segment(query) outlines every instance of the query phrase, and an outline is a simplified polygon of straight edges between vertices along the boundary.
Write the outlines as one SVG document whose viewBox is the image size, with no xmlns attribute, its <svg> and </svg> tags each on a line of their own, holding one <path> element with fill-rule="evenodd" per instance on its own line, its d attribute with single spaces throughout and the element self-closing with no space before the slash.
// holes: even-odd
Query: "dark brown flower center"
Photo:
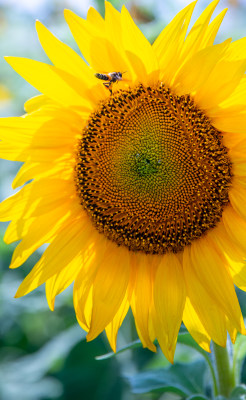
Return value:
<svg viewBox="0 0 246 400">
<path fill-rule="evenodd" d="M 78 158 L 76 168 L 76 187 L 82 205 L 89 215 L 97 230 L 119 245 L 125 245 L 131 250 L 154 254 L 162 254 L 168 251 L 177 252 L 215 226 L 221 217 L 223 209 L 228 202 L 228 192 L 231 181 L 231 163 L 220 132 L 213 127 L 204 113 L 196 107 L 190 96 L 176 96 L 163 85 L 153 88 L 141 86 L 114 94 L 91 117 L 84 131 L 78 147 Z"/>
</svg>

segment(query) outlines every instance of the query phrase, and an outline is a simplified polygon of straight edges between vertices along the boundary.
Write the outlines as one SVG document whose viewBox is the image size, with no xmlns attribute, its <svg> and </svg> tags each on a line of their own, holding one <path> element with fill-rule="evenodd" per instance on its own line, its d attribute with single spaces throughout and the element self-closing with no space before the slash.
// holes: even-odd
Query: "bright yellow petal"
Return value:
<svg viewBox="0 0 246 400">
<path fill-rule="evenodd" d="M 90 57 L 91 55 L 91 39 L 97 37 L 100 39 L 105 38 L 105 34 L 104 23 L 98 25 L 85 20 L 78 16 L 70 10 L 64 10 L 64 16 L 66 21 L 81 52 L 87 61 L 88 61 L 89 65 L 93 67 Z"/>
<path fill-rule="evenodd" d="M 52 311 L 54 310 L 55 302 L 55 297 L 62 292 L 75 280 L 80 268 L 83 261 L 83 257 L 79 253 L 66 267 L 54 275 L 46 281 L 45 289 L 46 287 L 46 293 L 47 301 L 49 306 Z"/>
<path fill-rule="evenodd" d="M 3 201 L 0 205 L 0 217 L 2 221 L 8 221 L 12 219 L 20 218 L 24 215 L 26 219 L 32 216 L 38 216 L 50 211 L 66 202 L 68 198 L 72 196 L 70 185 L 65 181 L 57 179 L 49 179 L 44 182 L 40 181 L 34 181 L 25 186 L 17 193 Z M 43 195 L 39 199 L 39 194 Z"/>
<path fill-rule="evenodd" d="M 92 110 L 93 106 L 89 100 L 90 98 L 89 88 L 85 88 L 80 80 L 65 72 L 53 66 L 45 64 L 41 62 L 35 61 L 29 59 L 14 57 L 6 57 L 6 61 L 11 65 L 14 70 L 33 86 L 41 92 L 56 102 L 67 107 L 72 107 L 79 112 L 81 110 L 87 109 Z M 87 97 L 85 94 L 87 89 Z"/>
<path fill-rule="evenodd" d="M 104 20 L 96 9 L 92 7 L 91 6 L 88 10 L 87 17 L 87 21 L 93 25 L 98 29 L 104 30 L 105 24 Z"/>
<path fill-rule="evenodd" d="M 224 9 L 221 13 L 217 15 L 209 25 L 204 36 L 200 45 L 200 49 L 210 46 L 214 45 L 213 44 L 221 24 L 228 9 Z"/>
<path fill-rule="evenodd" d="M 182 57 L 183 61 L 184 61 L 189 58 L 194 54 L 201 49 L 201 45 L 203 40 L 206 35 L 207 30 L 209 23 L 209 22 L 214 11 L 219 2 L 219 0 L 213 0 L 208 6 L 197 20 L 193 26 L 186 39 L 184 45 L 182 49 Z"/>
<path fill-rule="evenodd" d="M 246 115 L 246 113 L 240 112 L 235 112 L 234 114 L 230 114 L 228 115 L 227 109 L 223 109 L 223 117 L 222 114 L 222 110 L 219 116 L 218 114 L 213 116 L 213 125 L 219 130 L 223 132 L 238 133 L 243 133 L 242 139 L 245 138 Z"/>
<path fill-rule="evenodd" d="M 243 319 L 238 301 L 231 276 L 228 271 L 228 269 L 218 254 L 212 243 L 204 237 L 203 240 L 194 241 L 191 247 L 191 258 L 194 271 L 198 279 L 216 304 L 217 303 L 226 316 L 231 320 L 234 325 L 240 332 L 244 332 L 244 324 Z"/>
<path fill-rule="evenodd" d="M 218 305 L 209 295 L 208 291 L 206 291 L 203 283 L 201 283 L 196 274 L 193 264 L 191 260 L 190 249 L 186 247 L 184 250 L 183 257 L 184 274 L 185 278 L 187 293 L 192 305 L 196 312 L 203 326 L 205 326 L 208 334 L 216 343 L 225 347 L 227 338 L 225 317 Z M 202 267 L 199 265 L 200 269 Z M 217 289 L 217 283 L 216 286 Z"/>
<path fill-rule="evenodd" d="M 246 269 L 245 256 L 246 252 L 245 252 L 239 247 L 235 241 L 232 241 L 230 237 L 226 231 L 222 222 L 219 227 L 210 233 L 209 232 L 209 236 L 214 243 L 219 247 L 217 251 L 224 255 L 225 261 L 229 268 L 234 284 L 242 290 L 246 290 Z"/>
<path fill-rule="evenodd" d="M 41 107 L 46 106 L 53 106 L 56 104 L 57 106 L 57 103 L 52 102 L 47 96 L 42 95 L 38 95 L 36 96 L 35 96 L 26 101 L 24 105 L 24 108 L 27 113 L 31 113 L 40 109 Z"/>
<path fill-rule="evenodd" d="M 102 238 L 96 231 L 91 239 L 91 243 L 85 255 L 85 259 L 79 273 L 75 279 L 73 296 L 74 306 L 76 312 L 76 316 L 80 325 L 81 325 L 84 330 L 89 331 L 91 323 L 91 318 L 93 306 L 93 284 L 97 271 L 100 267 L 103 260 L 106 252 L 109 246 L 106 238 L 102 236 Z"/>
<path fill-rule="evenodd" d="M 39 261 L 24 280 L 18 289 L 16 297 L 24 296 L 25 295 L 44 283 L 55 274 L 56 274 L 68 265 L 80 253 L 85 249 L 90 235 L 90 230 L 85 222 L 83 223 L 80 219 L 78 219 L 62 229 L 45 251 Z"/>
<path fill-rule="evenodd" d="M 56 67 L 66 71 L 80 79 L 84 82 L 86 86 L 91 86 L 95 85 L 95 81 L 96 79 L 86 63 L 82 59 L 75 51 L 65 44 L 63 43 L 54 36 L 40 21 L 36 21 L 36 27 L 40 42 L 44 50 L 51 61 Z"/>
<path fill-rule="evenodd" d="M 93 305 L 90 330 L 87 336 L 87 340 L 92 340 L 99 335 L 112 320 L 120 307 L 125 296 L 129 281 L 129 251 L 124 247 L 118 248 L 115 244 L 115 251 L 113 251 L 109 254 L 105 254 L 105 258 L 97 272 L 93 284 Z"/>
<path fill-rule="evenodd" d="M 234 345 L 236 340 L 237 334 L 237 330 L 234 326 L 229 319 L 226 318 L 226 323 L 228 332 L 230 336 L 232 342 Z"/>
<path fill-rule="evenodd" d="M 58 175 L 65 180 L 69 180 L 73 179 L 74 173 L 74 165 L 64 160 L 61 162 L 54 163 L 48 162 L 49 163 L 41 162 L 32 162 L 23 164 L 17 174 L 12 183 L 12 188 L 15 189 L 21 186 L 27 182 L 33 179 L 46 178 L 54 178 Z"/>
<path fill-rule="evenodd" d="M 155 51 L 159 64 L 161 70 L 160 75 L 160 79 L 164 80 L 165 84 L 170 84 L 180 65 L 178 61 L 185 37 L 190 20 L 191 16 L 193 12 L 196 1 L 189 5 L 179 12 L 176 16 L 163 30 L 160 34 L 155 41 L 153 45 L 153 50 Z"/>
<path fill-rule="evenodd" d="M 134 268 L 136 268 L 136 275 L 135 286 L 132 298 L 131 305 L 138 333 L 143 345 L 153 351 L 156 351 L 156 347 L 152 342 L 150 333 L 149 328 L 150 310 L 153 299 L 152 300 L 153 280 L 153 272 L 151 266 L 150 261 L 146 255 L 138 254 L 134 254 L 131 256 L 135 259 L 134 264 L 135 262 Z"/>
<path fill-rule="evenodd" d="M 100 38 L 92 38 L 91 41 L 90 54 L 91 64 L 96 72 L 100 72 L 105 73 L 103 72 L 123 71 L 121 72 L 129 71 L 129 65 L 124 59 L 121 54 L 114 46 L 111 41 L 105 38 Z"/>
<path fill-rule="evenodd" d="M 231 206 L 227 206 L 222 215 L 224 225 L 229 236 L 233 242 L 237 244 L 242 250 L 246 255 L 246 223 Z"/>
<path fill-rule="evenodd" d="M 229 97 L 222 102 L 220 106 L 223 108 L 221 109 L 227 109 L 234 106 L 234 107 L 238 108 L 238 106 L 243 105 L 245 106 L 246 104 L 246 78 L 244 77 L 242 78 L 240 82 L 235 89 L 230 95 Z M 232 42 L 231 47 L 233 44 Z"/>
<path fill-rule="evenodd" d="M 220 44 L 206 48 L 193 55 L 183 66 L 178 73 L 174 80 L 173 84 L 178 93 L 190 93 L 197 92 L 199 88 L 204 86 L 205 83 L 209 77 L 214 68 L 216 64 L 221 58 L 225 52 L 230 43 L 230 40 L 226 40 L 226 41 Z M 210 85 L 208 89 L 211 89 Z"/>
<path fill-rule="evenodd" d="M 64 207 L 65 205 L 43 216 L 34 219 L 32 223 L 24 233 L 26 235 L 21 234 L 23 238 L 16 248 L 13 254 L 10 266 L 10 268 L 16 268 L 23 264 L 39 247 L 46 243 L 49 243 L 51 239 L 55 234 L 59 235 L 59 231 L 62 227 L 65 221 L 69 218 L 70 222 L 72 219 L 71 214 L 68 206 L 66 214 L 64 211 Z"/>
<path fill-rule="evenodd" d="M 153 321 L 153 323 L 155 334 L 158 340 L 158 342 L 163 353 L 169 362 L 173 363 L 174 356 L 176 345 L 177 340 L 177 336 L 173 339 L 171 345 L 170 345 L 167 334 L 164 329 L 162 321 L 159 317 L 159 316 L 156 312 L 152 312 L 151 317 Z"/>
<path fill-rule="evenodd" d="M 167 347 L 172 348 L 177 339 L 178 334 L 182 320 L 183 312 L 185 301 L 185 286 L 183 273 L 181 265 L 177 257 L 173 254 L 168 254 L 163 256 L 156 273 L 153 291 L 157 316 L 161 319 L 163 327 L 163 334 L 167 334 Z"/>
<path fill-rule="evenodd" d="M 113 319 L 105 329 L 108 340 L 113 351 L 116 352 L 116 344 L 118 331 L 129 309 L 130 304 L 128 300 L 128 294 L 127 292 L 120 306 Z"/>
<path fill-rule="evenodd" d="M 207 332 L 205 327 L 202 323 L 197 313 L 192 305 L 190 300 L 189 297 L 186 297 L 186 301 L 183 316 L 183 321 L 186 327 L 191 335 L 194 339 L 205 351 L 210 352 L 210 344 L 211 338 Z"/>
<path fill-rule="evenodd" d="M 245 73 L 246 65 L 246 61 L 244 60 L 229 61 L 226 59 L 217 63 L 217 64 L 208 78 L 202 89 L 196 94 L 195 99 L 202 109 L 208 109 L 213 107 L 213 106 L 218 104 L 228 97 L 234 90 L 238 85 L 242 78 Z"/>
<path fill-rule="evenodd" d="M 132 19 L 128 11 L 124 5 L 121 12 L 122 30 L 122 39 L 125 50 L 131 54 L 133 54 L 142 61 L 147 74 L 151 73 L 159 68 L 156 56 L 150 44 L 136 25 Z M 138 75 L 137 67 L 134 72 Z M 132 65 L 133 69 L 134 67 L 133 63 Z"/>
<path fill-rule="evenodd" d="M 244 188 L 240 185 L 239 185 L 234 182 L 234 183 L 230 191 L 229 192 L 229 196 L 230 202 L 235 211 L 243 218 L 246 220 L 246 209 L 245 205 L 246 193 L 246 188 Z M 246 163 L 245 161 L 245 165 L 246 167 Z"/>
</svg>

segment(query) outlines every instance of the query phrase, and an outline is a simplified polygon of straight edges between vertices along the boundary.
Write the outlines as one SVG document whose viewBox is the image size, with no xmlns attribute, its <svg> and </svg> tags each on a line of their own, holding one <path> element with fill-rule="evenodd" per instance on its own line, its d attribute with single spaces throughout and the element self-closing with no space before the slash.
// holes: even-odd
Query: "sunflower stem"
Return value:
<svg viewBox="0 0 246 400">
<path fill-rule="evenodd" d="M 213 342 L 212 343 L 212 350 L 213 362 L 216 375 L 217 387 L 214 391 L 214 395 L 221 395 L 228 398 L 232 390 L 235 386 L 235 375 L 233 371 L 232 360 L 232 347 L 228 340 L 225 348 L 222 347 Z"/>
</svg>

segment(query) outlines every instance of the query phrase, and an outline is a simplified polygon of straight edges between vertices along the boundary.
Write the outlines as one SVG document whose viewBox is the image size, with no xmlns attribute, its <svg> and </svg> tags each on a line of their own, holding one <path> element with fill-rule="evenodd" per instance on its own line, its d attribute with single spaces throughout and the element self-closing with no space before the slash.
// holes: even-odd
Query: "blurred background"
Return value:
<svg viewBox="0 0 246 400">
<path fill-rule="evenodd" d="M 99 357 L 111 351 L 104 334 L 90 343 L 86 343 L 85 334 L 77 324 L 72 303 L 72 287 L 57 298 L 55 312 L 51 312 L 48 307 L 43 286 L 34 292 L 18 300 L 14 299 L 14 295 L 21 281 L 37 260 L 42 249 L 29 259 L 21 269 L 9 271 L 8 267 L 14 246 L 4 244 L 2 238 L 7 224 L 1 224 L 0 233 L 0 400 L 47 400 L 51 399 L 66 400 L 89 400 L 174 399 L 181 399 L 178 394 L 160 394 L 156 389 L 150 394 L 139 394 L 137 387 L 138 375 L 153 368 L 160 369 L 169 365 L 159 350 L 156 354 L 141 348 L 138 343 L 133 344 L 130 349 L 112 357 Z M 0 0 L 0 117 L 23 115 L 23 104 L 29 98 L 37 94 L 35 90 L 12 70 L 3 59 L 3 55 L 22 56 L 42 61 L 49 62 L 40 45 L 35 30 L 35 20 L 39 18 L 54 34 L 80 53 L 64 20 L 63 13 L 64 8 L 69 8 L 84 18 L 89 7 L 93 6 L 104 16 L 104 1 L 96 0 Z M 180 9 L 189 4 L 188 0 L 133 0 L 125 2 L 137 24 L 151 42 Z M 228 6 L 229 10 L 217 38 L 218 42 L 228 37 L 235 39 L 246 35 L 246 0 L 222 0 L 216 12 Z M 0 159 L 0 200 L 13 193 L 11 186 L 12 179 L 20 165 Z M 129 314 L 120 331 L 118 339 L 118 349 L 138 339 L 131 314 Z M 192 360 L 199 363 L 199 356 L 187 347 L 178 344 L 175 359 L 176 363 Z M 198 0 L 193 20 L 210 1 Z M 120 0 L 110 1 L 119 11 L 124 2 Z M 238 293 L 245 314 L 245 295 Z"/>
</svg>

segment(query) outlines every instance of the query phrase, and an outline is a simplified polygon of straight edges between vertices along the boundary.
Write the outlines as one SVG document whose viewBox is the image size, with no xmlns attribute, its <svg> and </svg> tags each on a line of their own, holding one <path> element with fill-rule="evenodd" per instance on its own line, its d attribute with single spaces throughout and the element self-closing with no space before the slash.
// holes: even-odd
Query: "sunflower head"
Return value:
<svg viewBox="0 0 246 400">
<path fill-rule="evenodd" d="M 9 64 L 42 93 L 25 104 L 26 113 L 23 117 L 2 119 L 0 134 L 0 155 L 5 158 L 24 162 L 13 183 L 14 188 L 28 182 L 21 190 L 0 205 L 0 219 L 11 222 L 5 234 L 5 242 L 19 241 L 12 258 L 11 268 L 18 267 L 45 242 L 49 244 L 40 259 L 18 289 L 16 297 L 23 296 L 45 282 L 49 306 L 53 309 L 56 296 L 74 282 L 74 307 L 79 324 L 88 332 L 89 341 L 105 330 L 111 346 L 115 351 L 117 332 L 131 306 L 137 330 L 143 345 L 154 351 L 156 337 L 167 358 L 172 362 L 181 321 L 203 349 L 209 351 L 211 339 L 225 347 L 227 334 L 235 341 L 237 332 L 246 333 L 234 285 L 246 290 L 245 246 L 246 217 L 245 206 L 246 184 L 246 121 L 245 38 L 232 43 L 230 39 L 214 46 L 214 40 L 225 13 L 221 13 L 210 21 L 218 0 L 209 5 L 187 33 L 195 2 L 184 8 L 160 34 L 152 46 L 137 27 L 125 7 L 118 13 L 108 1 L 104 19 L 91 7 L 85 20 L 65 9 L 65 18 L 87 63 L 69 47 L 58 40 L 38 21 L 37 28 L 40 41 L 52 65 L 22 58 L 7 57 Z"/>
<path fill-rule="evenodd" d="M 147 254 L 164 254 L 170 251 L 176 253 L 180 251 L 214 227 L 221 218 L 224 207 L 229 203 L 228 193 L 232 176 L 230 159 L 227 150 L 222 141 L 222 134 L 211 125 L 209 120 L 195 105 L 190 96 L 176 96 L 162 84 L 156 87 L 144 87 L 140 84 L 135 88 L 116 93 L 92 115 L 83 133 L 78 152 L 78 161 L 76 167 L 76 177 L 77 189 L 83 206 L 99 231 L 118 244 L 127 246 L 130 251 L 141 251 Z"/>
</svg>

